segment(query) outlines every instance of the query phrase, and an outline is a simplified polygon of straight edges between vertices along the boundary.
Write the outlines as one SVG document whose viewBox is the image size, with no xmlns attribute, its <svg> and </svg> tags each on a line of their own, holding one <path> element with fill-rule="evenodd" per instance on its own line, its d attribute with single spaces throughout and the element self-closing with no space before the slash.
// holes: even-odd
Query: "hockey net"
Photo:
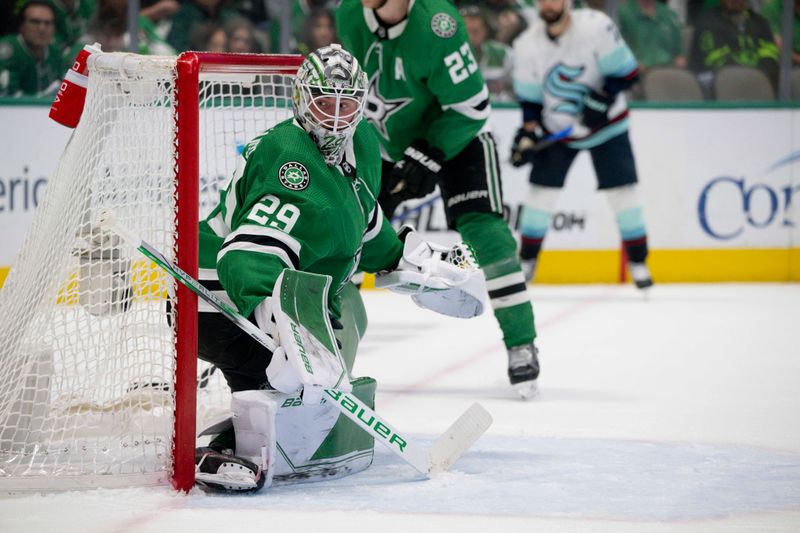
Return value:
<svg viewBox="0 0 800 533">
<path fill-rule="evenodd" d="M 233 173 L 240 150 L 249 140 L 291 114 L 289 83 L 301 57 L 187 53 L 178 58 L 96 53 L 90 60 L 89 86 L 83 116 L 65 149 L 16 262 L 0 293 L 0 489 L 7 491 L 132 486 L 168 483 L 185 490 L 192 486 L 196 415 L 204 418 L 210 411 L 226 407 L 222 377 L 210 367 L 196 364 L 196 299 L 131 247 L 97 227 L 98 214 L 111 207 L 120 222 L 190 273 L 197 274 L 197 221 L 215 205 L 219 190 Z"/>
</svg>

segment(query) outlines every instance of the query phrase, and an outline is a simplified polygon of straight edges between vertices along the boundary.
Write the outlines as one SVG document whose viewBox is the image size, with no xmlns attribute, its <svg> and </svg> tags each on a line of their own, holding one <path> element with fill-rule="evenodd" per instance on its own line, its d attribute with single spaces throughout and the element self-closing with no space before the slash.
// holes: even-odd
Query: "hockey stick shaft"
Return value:
<svg viewBox="0 0 800 533">
<path fill-rule="evenodd" d="M 325 389 L 325 393 L 341 412 L 350 419 L 363 431 L 367 433 L 419 472 L 426 475 L 430 473 L 432 468 L 431 457 L 429 451 L 415 444 L 404 434 L 396 430 L 394 426 L 381 417 L 372 409 L 354 395 L 335 389 Z M 235 310 L 206 289 L 198 281 L 174 264 L 156 249 L 119 224 L 111 212 L 101 213 L 100 228 L 113 231 L 151 260 L 213 307 L 267 349 L 273 352 L 276 348 L 274 341 L 262 330 L 247 320 Z M 448 466 L 458 458 L 448 459 Z M 476 438 L 485 431 L 484 428 Z"/>
<path fill-rule="evenodd" d="M 99 224 L 101 228 L 110 230 L 117 234 L 164 270 L 179 282 L 188 288 L 198 296 L 225 316 L 271 351 L 275 350 L 276 346 L 273 340 L 254 324 L 247 320 L 228 304 L 209 291 L 197 280 L 181 269 L 148 243 L 144 241 L 117 222 L 113 213 L 107 211 L 101 214 Z"/>
<path fill-rule="evenodd" d="M 406 210 L 399 214 L 392 217 L 391 220 L 392 223 L 402 221 L 415 214 L 419 212 L 425 208 L 433 204 L 441 199 L 441 194 L 436 194 L 436 195 L 426 200 L 420 204 L 410 209 Z"/>
<path fill-rule="evenodd" d="M 573 132 L 573 126 L 569 126 L 559 131 L 548 135 L 547 135 L 534 145 L 532 149 L 535 152 L 539 152 L 568 137 Z"/>
</svg>

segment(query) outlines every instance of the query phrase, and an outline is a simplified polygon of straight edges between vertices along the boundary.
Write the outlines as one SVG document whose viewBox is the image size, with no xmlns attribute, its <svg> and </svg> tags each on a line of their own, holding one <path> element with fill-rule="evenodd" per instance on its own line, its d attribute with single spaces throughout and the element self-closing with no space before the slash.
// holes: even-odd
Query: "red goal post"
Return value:
<svg viewBox="0 0 800 533">
<path fill-rule="evenodd" d="M 177 265 L 197 279 L 198 261 L 197 255 L 198 243 L 197 222 L 199 218 L 199 190 L 200 168 L 199 116 L 200 112 L 199 89 L 200 79 L 203 74 L 260 74 L 266 71 L 273 73 L 294 74 L 302 61 L 302 56 L 295 55 L 231 54 L 188 52 L 180 55 L 177 62 L 177 81 L 176 85 L 178 109 L 176 115 L 177 171 L 178 179 L 177 195 L 191 200 L 185 214 L 182 208 L 178 210 L 177 239 L 185 245 L 178 248 Z M 195 416 L 197 333 L 197 297 L 183 285 L 178 284 L 178 302 L 188 302 L 182 314 L 179 308 L 177 315 L 177 336 L 178 370 L 175 383 L 176 403 L 173 486 L 179 490 L 189 490 L 194 484 Z"/>
</svg>

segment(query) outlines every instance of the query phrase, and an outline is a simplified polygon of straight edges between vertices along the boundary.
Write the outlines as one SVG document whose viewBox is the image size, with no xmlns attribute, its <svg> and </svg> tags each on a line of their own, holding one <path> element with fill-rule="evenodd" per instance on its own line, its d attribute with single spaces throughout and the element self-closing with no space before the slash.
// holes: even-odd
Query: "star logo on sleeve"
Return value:
<svg viewBox="0 0 800 533">
<path fill-rule="evenodd" d="M 449 38 L 456 34 L 457 24 L 453 17 L 445 13 L 438 13 L 432 18 L 431 25 L 432 31 L 438 36 L 442 38 Z"/>
<path fill-rule="evenodd" d="M 279 180 L 283 186 L 291 190 L 297 191 L 305 189 L 309 184 L 310 179 L 309 174 L 305 166 L 298 162 L 288 162 L 281 167 L 279 171 Z"/>
<path fill-rule="evenodd" d="M 370 81 L 368 92 L 365 101 L 365 108 L 364 115 L 378 130 L 381 135 L 387 140 L 390 139 L 386 125 L 391 116 L 398 112 L 413 100 L 410 98 L 401 98 L 389 99 L 382 96 L 379 85 L 381 71 L 380 69 L 375 72 Z"/>
</svg>

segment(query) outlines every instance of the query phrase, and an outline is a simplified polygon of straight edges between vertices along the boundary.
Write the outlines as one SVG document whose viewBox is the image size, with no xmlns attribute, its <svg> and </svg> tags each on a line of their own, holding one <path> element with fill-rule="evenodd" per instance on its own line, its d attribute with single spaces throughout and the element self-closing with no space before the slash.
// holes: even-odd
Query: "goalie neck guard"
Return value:
<svg viewBox="0 0 800 533">
<path fill-rule="evenodd" d="M 356 59 L 336 43 L 313 51 L 301 65 L 294 80 L 292 97 L 296 121 L 311 135 L 328 165 L 335 165 L 341 162 L 345 147 L 363 116 L 364 99 L 368 84 L 367 77 Z"/>
</svg>

